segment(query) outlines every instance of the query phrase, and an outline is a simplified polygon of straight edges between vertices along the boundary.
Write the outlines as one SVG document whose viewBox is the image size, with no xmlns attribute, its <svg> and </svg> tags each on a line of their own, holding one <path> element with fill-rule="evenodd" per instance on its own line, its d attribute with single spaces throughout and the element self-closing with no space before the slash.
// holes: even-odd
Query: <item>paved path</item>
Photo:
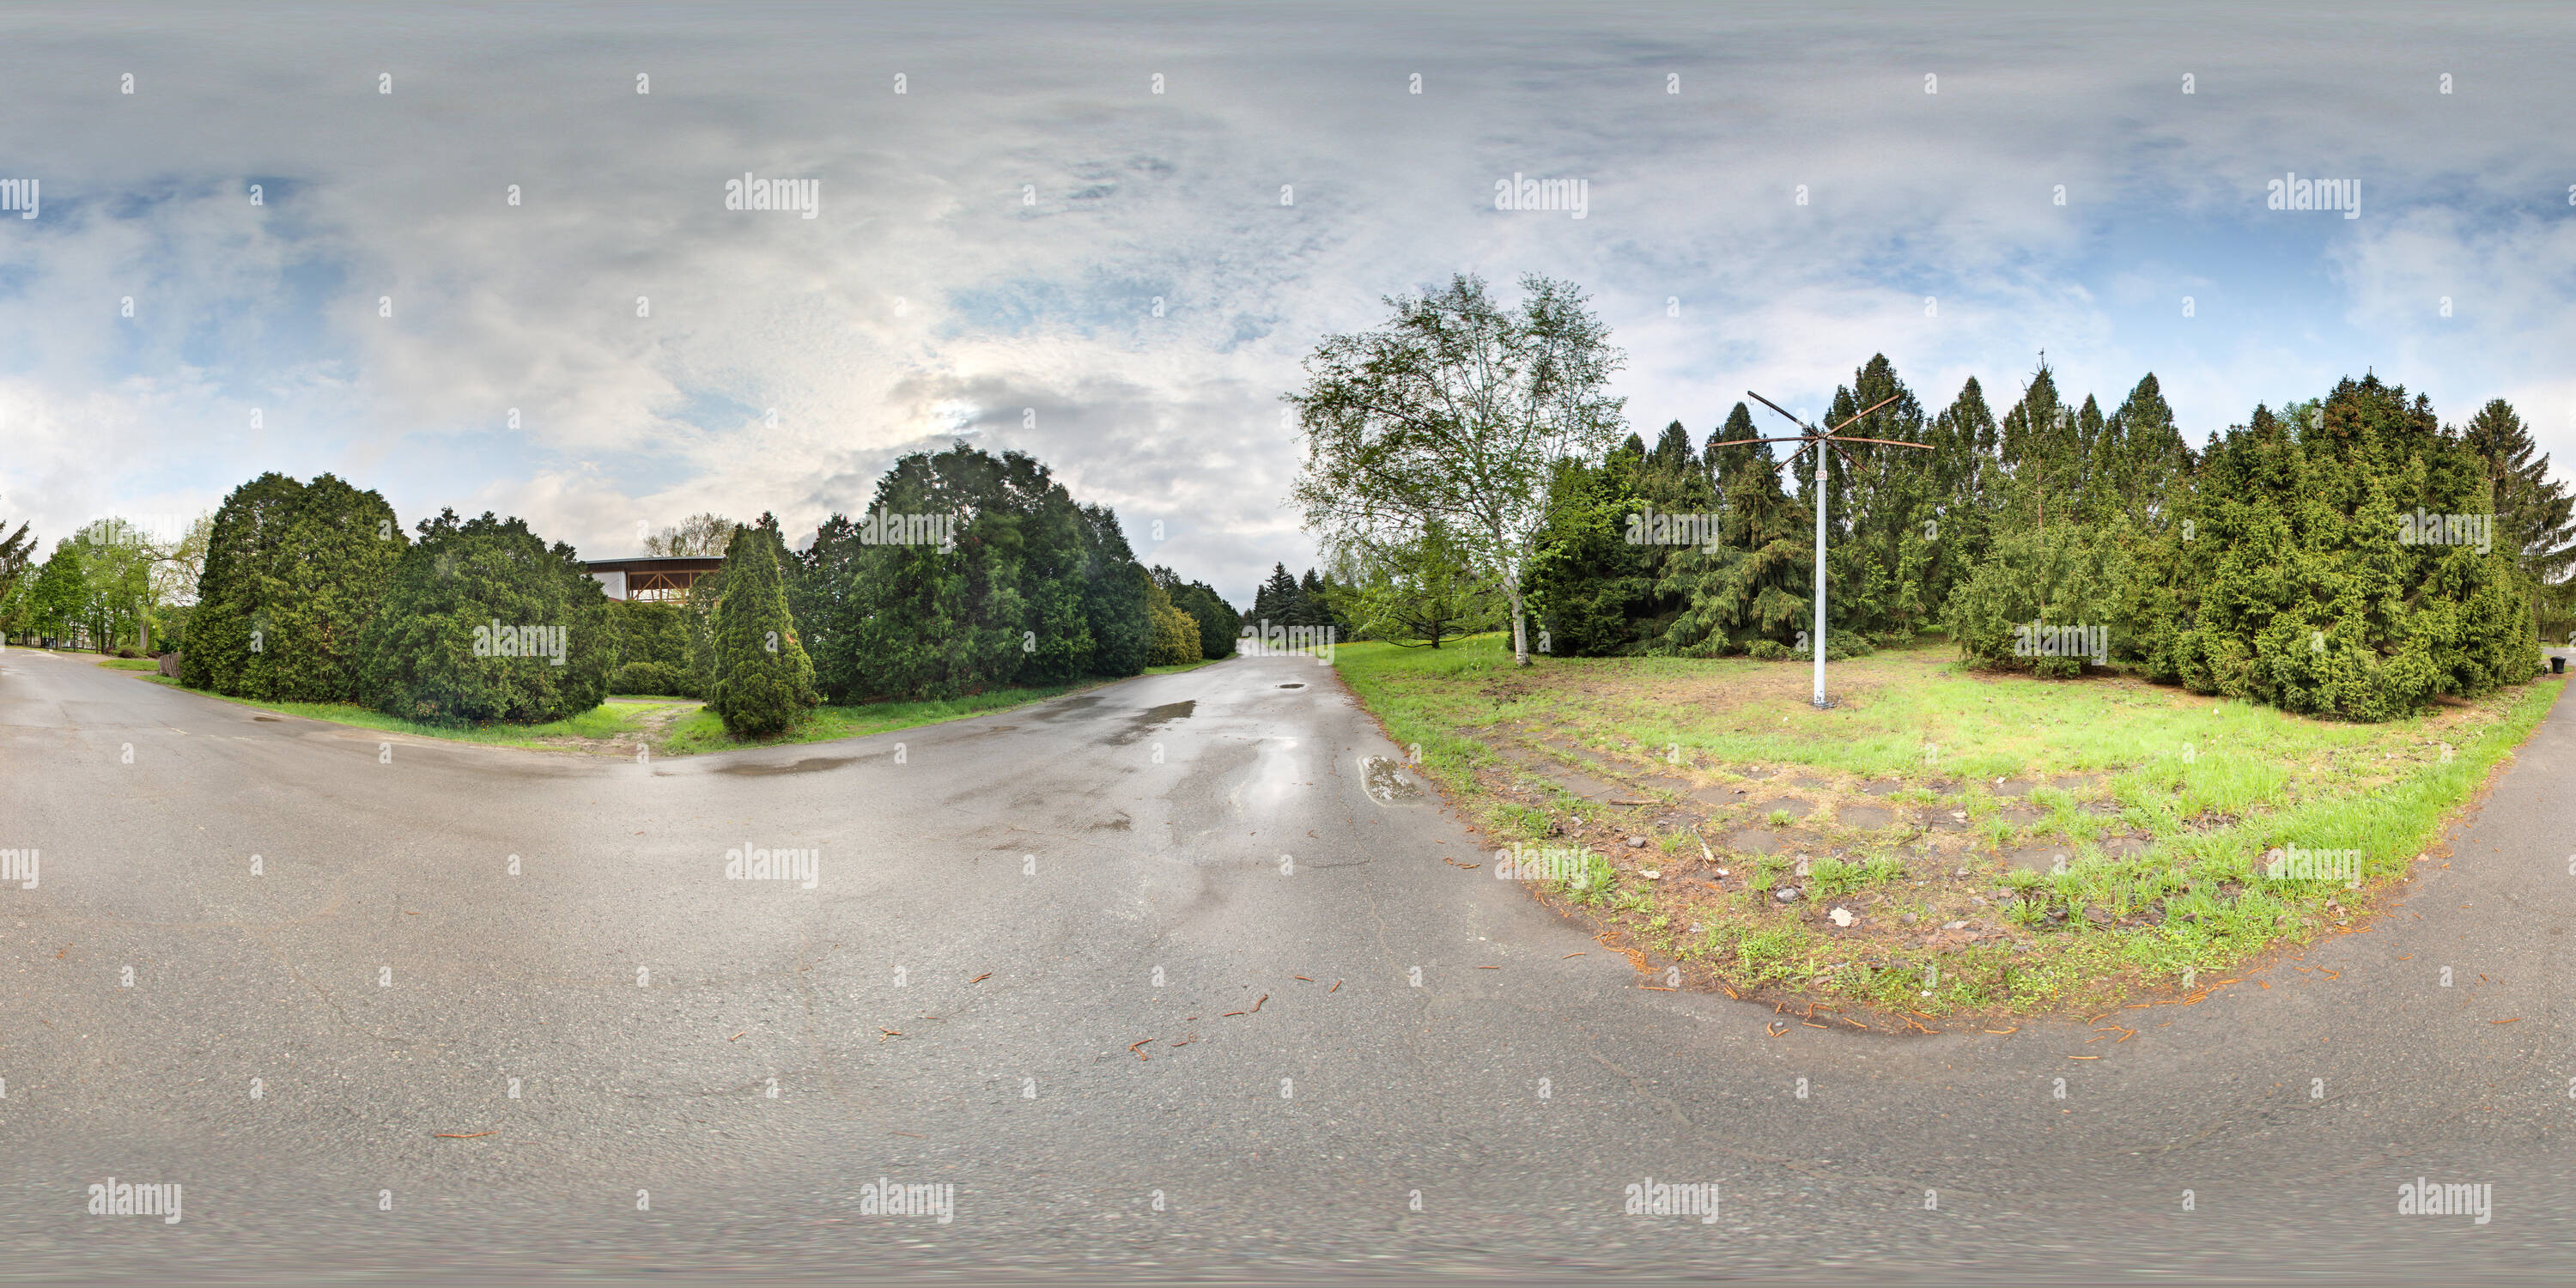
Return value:
<svg viewBox="0 0 2576 1288">
<path fill-rule="evenodd" d="M 1284 1276 L 1338 1268 L 1912 1277 L 2564 1277 L 2575 1230 L 2562 1134 L 2576 1110 L 2576 1056 L 2566 1041 L 2576 715 L 2554 713 L 2397 914 L 2191 1006 L 2129 1012 L 2137 1037 L 2112 1044 L 2074 1021 L 1904 1039 L 1801 1026 L 1767 1037 L 1768 1007 L 1638 988 L 1629 966 L 1479 868 L 1478 840 L 1436 802 L 1374 795 L 1361 759 L 1394 754 L 1328 671 L 1305 659 L 1240 659 L 977 719 L 855 740 L 644 764 L 405 739 L 258 713 L 59 656 L 0 652 L 0 847 L 40 850 L 39 888 L 0 887 L 0 1274 L 293 1274 L 563 1267 L 751 1271 L 1027 1268 Z M 184 1184 L 183 1220 L 85 1215 L 86 1187 L 108 1179 Z M 2415 1179 L 2492 1185 L 2492 1218 L 2397 1215 L 2398 1185 Z M 954 1186 L 954 1220 L 861 1214 L 861 1186 L 879 1179 Z M 1623 1215 L 1626 1184 L 1716 1182 L 1719 1220 Z M 727 880 L 728 849 L 817 850 L 817 882 Z"/>
</svg>

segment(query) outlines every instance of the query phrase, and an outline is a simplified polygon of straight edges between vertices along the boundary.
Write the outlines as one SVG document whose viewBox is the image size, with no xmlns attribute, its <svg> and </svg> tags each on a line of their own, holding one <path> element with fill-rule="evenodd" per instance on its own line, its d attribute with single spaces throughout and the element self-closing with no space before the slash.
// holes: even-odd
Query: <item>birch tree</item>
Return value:
<svg viewBox="0 0 2576 1288">
<path fill-rule="evenodd" d="M 1306 526 L 1336 544 L 1398 545 L 1418 539 L 1431 524 L 1444 525 L 1476 569 L 1501 589 L 1509 607 L 1516 665 L 1529 665 L 1529 635 L 1523 580 L 1548 519 L 1548 485 L 1561 461 L 1596 462 L 1625 433 L 1624 400 L 1607 393 L 1608 379 L 1624 362 L 1578 287 L 1536 275 L 1522 278 L 1522 303 L 1509 309 L 1490 298 L 1482 278 L 1461 273 L 1440 291 L 1385 299 L 1392 315 L 1382 330 L 1326 337 L 1306 361 L 1307 385 L 1284 399 L 1297 410 L 1308 453 L 1292 496 L 1304 509 Z"/>
</svg>

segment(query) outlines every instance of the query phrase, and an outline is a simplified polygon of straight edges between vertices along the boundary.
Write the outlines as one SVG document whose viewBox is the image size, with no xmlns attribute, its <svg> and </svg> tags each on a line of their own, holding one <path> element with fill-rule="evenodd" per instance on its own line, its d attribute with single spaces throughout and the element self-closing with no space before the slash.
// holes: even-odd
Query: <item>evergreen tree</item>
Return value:
<svg viewBox="0 0 2576 1288">
<path fill-rule="evenodd" d="M 727 549 L 723 596 L 713 610 L 718 673 L 707 703 L 735 737 L 768 737 L 787 732 L 818 699 L 813 686 L 813 667 L 796 634 L 778 561 L 779 543 L 774 526 L 737 528 Z"/>
<path fill-rule="evenodd" d="M 2533 457 L 2538 448 L 2510 403 L 2498 398 L 2482 407 L 2461 436 L 2484 462 L 2495 518 L 2494 546 L 2507 551 L 2526 580 L 2536 613 L 2549 619 L 2546 635 L 2553 640 L 2570 637 L 2570 573 L 2576 566 L 2576 505 L 2563 484 L 2550 478 L 2548 456 Z"/>
<path fill-rule="evenodd" d="M 2485 461 L 2471 445 L 2439 428 L 2427 400 L 2370 378 L 2342 381 L 2328 397 L 2285 420 L 2258 406 L 2251 422 L 2211 442 L 2173 550 L 2178 564 L 2161 579 L 2175 625 L 2142 630 L 2140 652 L 2150 674 L 2207 692 L 2254 699 L 2297 712 L 2373 721 L 2408 714 L 2440 694 L 2472 697 L 2532 676 L 2539 660 L 2529 601 L 2507 551 L 2482 551 L 2443 524 L 2426 540 L 2400 516 L 2479 514 L 2489 489 Z"/>
<path fill-rule="evenodd" d="M 1813 533 L 1781 483 L 1771 446 L 1761 442 L 1747 406 L 1739 401 L 1711 442 L 1707 457 L 1723 487 L 1720 503 L 1722 542 L 1716 550 L 1686 548 L 1676 551 L 1666 565 L 1661 588 L 1686 602 L 1663 635 L 1667 650 L 1691 656 L 1713 656 L 1751 651 L 1755 643 L 1766 645 L 1765 652 L 1783 652 L 1812 612 Z"/>
<path fill-rule="evenodd" d="M 550 722 L 589 712 L 604 699 L 617 647 L 617 631 L 604 590 L 568 544 L 545 545 L 520 518 L 498 519 L 489 512 L 469 521 L 446 509 L 417 525 L 418 539 L 404 548 L 361 639 L 360 694 L 369 705 L 390 715 L 431 722 Z"/>
<path fill-rule="evenodd" d="M 1151 581 L 1142 567 L 1138 565 L 1113 513 L 1095 504 L 1080 507 L 1086 560 L 1082 585 L 1083 616 L 1095 645 L 1090 669 L 1097 674 L 1118 678 L 1142 672 L 1150 652 L 1152 628 L 1146 593 Z"/>
<path fill-rule="evenodd" d="M 236 489 L 213 517 L 181 672 L 182 683 L 231 695 L 261 699 L 339 702 L 359 697 L 363 649 L 359 642 L 408 543 L 391 509 L 375 491 L 361 491 L 328 473 L 307 484 L 270 472 Z"/>
<path fill-rule="evenodd" d="M 1285 570 L 1284 564 L 1275 563 L 1273 572 L 1257 591 L 1249 618 L 1255 623 L 1287 625 L 1303 596 L 1299 581 Z"/>
</svg>

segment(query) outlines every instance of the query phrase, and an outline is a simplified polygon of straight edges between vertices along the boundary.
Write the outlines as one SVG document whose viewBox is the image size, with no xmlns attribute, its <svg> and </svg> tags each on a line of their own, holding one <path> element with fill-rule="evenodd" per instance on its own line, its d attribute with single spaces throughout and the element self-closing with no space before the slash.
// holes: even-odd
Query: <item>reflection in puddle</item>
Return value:
<svg viewBox="0 0 2576 1288">
<path fill-rule="evenodd" d="M 1364 756 L 1361 762 L 1366 789 L 1371 798 L 1382 804 L 1393 804 L 1420 800 L 1422 793 L 1419 786 L 1396 760 L 1378 756 Z"/>
<path fill-rule="evenodd" d="M 1257 758 L 1249 773 L 1249 781 L 1236 795 L 1238 806 L 1257 817 L 1265 817 L 1284 809 L 1303 781 L 1296 759 L 1292 754 L 1298 745 L 1297 739 L 1274 738 L 1261 741 Z"/>
<path fill-rule="evenodd" d="M 757 776 L 817 772 L 853 762 L 857 757 L 809 757 L 789 764 L 734 763 L 720 767 L 716 772 L 736 776 Z"/>
</svg>

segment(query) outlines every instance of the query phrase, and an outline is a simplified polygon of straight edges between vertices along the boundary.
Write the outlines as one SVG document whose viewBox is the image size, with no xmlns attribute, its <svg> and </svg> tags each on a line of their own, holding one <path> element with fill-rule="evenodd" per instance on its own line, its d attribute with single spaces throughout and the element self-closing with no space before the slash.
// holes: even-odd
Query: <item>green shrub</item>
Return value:
<svg viewBox="0 0 2576 1288">
<path fill-rule="evenodd" d="M 1149 578 L 1147 582 L 1148 607 L 1153 627 L 1153 640 L 1148 665 L 1171 665 L 1201 660 L 1201 639 L 1197 623 L 1190 615 L 1176 609 L 1168 592 Z"/>
<path fill-rule="evenodd" d="M 341 702 L 360 696 L 368 628 L 407 542 L 383 497 L 325 473 L 308 484 L 271 472 L 236 489 L 215 514 L 182 660 L 182 683 L 234 696 L 287 701 Z"/>
<path fill-rule="evenodd" d="M 616 694 L 697 697 L 695 677 L 687 668 L 654 661 L 626 662 L 612 675 L 609 691 Z"/>
<path fill-rule="evenodd" d="M 605 694 L 616 641 L 604 591 L 567 544 L 548 547 L 519 519 L 497 520 L 490 512 L 468 522 L 445 510 L 418 526 L 419 539 L 404 551 L 367 633 L 362 691 L 368 705 L 389 715 L 431 722 L 493 721 L 546 722 L 582 714 L 596 707 Z"/>
</svg>

